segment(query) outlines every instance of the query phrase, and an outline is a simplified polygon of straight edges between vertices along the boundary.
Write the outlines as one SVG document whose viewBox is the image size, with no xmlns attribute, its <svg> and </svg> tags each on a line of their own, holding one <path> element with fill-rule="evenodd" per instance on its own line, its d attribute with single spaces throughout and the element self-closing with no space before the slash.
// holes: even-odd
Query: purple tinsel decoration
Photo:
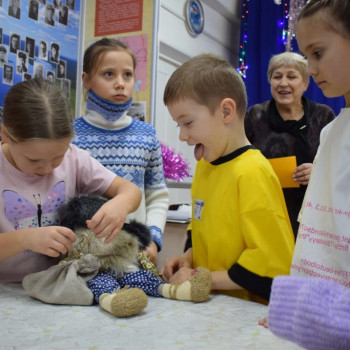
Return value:
<svg viewBox="0 0 350 350">
<path fill-rule="evenodd" d="M 163 162 L 164 175 L 166 179 L 170 179 L 179 182 L 185 178 L 191 176 L 189 172 L 190 168 L 190 164 L 185 161 L 180 153 L 176 154 L 172 148 L 161 143 L 161 147 Z"/>
</svg>

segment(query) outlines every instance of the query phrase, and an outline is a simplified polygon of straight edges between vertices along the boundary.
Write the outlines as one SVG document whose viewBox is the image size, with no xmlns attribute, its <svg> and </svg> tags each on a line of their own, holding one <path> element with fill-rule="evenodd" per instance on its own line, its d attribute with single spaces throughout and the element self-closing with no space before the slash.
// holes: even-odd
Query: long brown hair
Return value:
<svg viewBox="0 0 350 350">
<path fill-rule="evenodd" d="M 59 87 L 41 78 L 35 78 L 30 80 L 18 83 L 12 86 L 5 98 L 3 112 L 3 124 L 6 128 L 10 138 L 17 142 L 20 142 L 32 139 L 50 139 L 55 140 L 74 136 L 73 121 L 73 115 L 69 101 Z"/>
<path fill-rule="evenodd" d="M 133 67 L 135 71 L 136 65 L 136 58 L 133 52 L 126 44 L 119 40 L 110 38 L 104 38 L 95 42 L 90 46 L 86 50 L 84 54 L 83 63 L 83 70 L 86 74 L 90 75 L 94 74 L 98 67 L 99 62 L 102 54 L 108 51 L 124 51 L 130 54 L 133 62 Z"/>
<path fill-rule="evenodd" d="M 298 17 L 298 22 L 302 19 L 310 17 L 320 13 L 323 13 L 329 17 L 322 16 L 322 18 L 327 26 L 341 35 L 350 36 L 350 0 L 309 0 L 305 6 L 302 9 Z"/>
</svg>

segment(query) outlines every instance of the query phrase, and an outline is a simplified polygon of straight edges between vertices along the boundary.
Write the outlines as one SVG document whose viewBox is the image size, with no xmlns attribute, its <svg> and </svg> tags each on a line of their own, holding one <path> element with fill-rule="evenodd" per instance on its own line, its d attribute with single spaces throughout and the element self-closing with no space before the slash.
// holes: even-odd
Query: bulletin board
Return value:
<svg viewBox="0 0 350 350">
<path fill-rule="evenodd" d="M 4 99 L 11 86 L 19 82 L 39 76 L 49 80 L 60 86 L 70 100 L 73 110 L 76 106 L 77 64 L 79 50 L 80 14 L 80 0 L 0 0 L 0 118 L 2 114 L 2 110 Z"/>
<path fill-rule="evenodd" d="M 157 53 L 157 39 L 153 38 L 157 34 L 158 8 L 158 1 L 150 0 L 86 0 L 85 7 L 83 51 L 95 41 L 104 37 L 115 38 L 125 42 L 135 54 L 137 62 L 135 74 L 135 86 L 133 96 L 133 104 L 131 110 L 131 115 L 148 122 L 153 112 L 153 86 L 155 79 L 153 79 L 152 72 L 156 72 L 155 68 Z M 84 113 L 84 100 L 81 107 L 81 113 Z"/>
</svg>

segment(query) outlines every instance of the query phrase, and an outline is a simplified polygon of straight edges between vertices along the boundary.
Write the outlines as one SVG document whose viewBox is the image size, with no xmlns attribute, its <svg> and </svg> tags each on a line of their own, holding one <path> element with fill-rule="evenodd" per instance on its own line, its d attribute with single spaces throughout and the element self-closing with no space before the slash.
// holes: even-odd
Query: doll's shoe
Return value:
<svg viewBox="0 0 350 350">
<path fill-rule="evenodd" d="M 141 289 L 137 288 L 124 288 L 113 293 L 105 293 L 100 296 L 99 301 L 100 307 L 105 310 L 117 317 L 127 317 L 132 316 L 138 314 L 144 310 L 148 303 L 148 297 Z"/>
<path fill-rule="evenodd" d="M 168 284 L 164 284 L 162 287 L 162 295 L 166 298 L 188 301 L 192 301 L 197 303 L 207 301 L 210 293 L 211 289 L 212 280 L 211 273 L 207 268 L 199 267 L 192 271 L 192 276 L 184 282 L 180 284 L 176 283 Z"/>
</svg>

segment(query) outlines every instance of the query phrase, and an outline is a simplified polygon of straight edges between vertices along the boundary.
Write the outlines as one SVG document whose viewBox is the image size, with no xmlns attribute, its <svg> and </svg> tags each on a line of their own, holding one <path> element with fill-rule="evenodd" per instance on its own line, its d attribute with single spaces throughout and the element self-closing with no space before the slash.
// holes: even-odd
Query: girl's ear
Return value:
<svg viewBox="0 0 350 350">
<path fill-rule="evenodd" d="M 220 109 L 222 113 L 224 122 L 229 122 L 235 117 L 236 113 L 236 104 L 234 100 L 230 98 L 226 98 L 222 100 L 220 104 Z"/>
<path fill-rule="evenodd" d="M 1 141 L 6 142 L 4 143 L 8 143 L 9 137 L 8 139 L 8 135 L 6 131 L 6 127 L 2 124 L 1 125 L 1 131 L 0 129 L 1 135 Z"/>
<path fill-rule="evenodd" d="M 89 90 L 90 89 L 89 78 L 88 74 L 84 72 L 82 74 L 82 79 L 83 85 L 86 90 Z"/>
</svg>

